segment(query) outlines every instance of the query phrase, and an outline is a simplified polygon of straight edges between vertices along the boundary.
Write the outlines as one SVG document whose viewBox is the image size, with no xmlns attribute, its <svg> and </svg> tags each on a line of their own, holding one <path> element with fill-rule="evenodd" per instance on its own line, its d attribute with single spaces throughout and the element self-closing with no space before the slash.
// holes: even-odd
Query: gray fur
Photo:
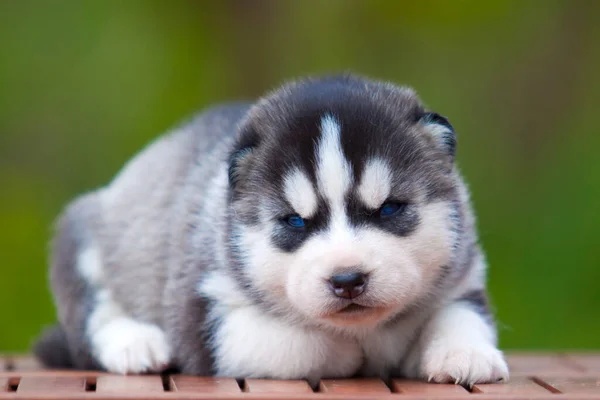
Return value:
<svg viewBox="0 0 600 400">
<path fill-rule="evenodd" d="M 86 320 L 93 307 L 93 290 L 87 282 L 75 271 L 75 258 L 79 249 L 91 240 L 93 230 L 97 229 L 99 205 L 94 192 L 82 196 L 71 203 L 64 214 L 59 220 L 57 226 L 57 234 L 53 243 L 50 276 L 55 298 L 60 326 L 48 331 L 36 348 L 36 353 L 47 365 L 66 364 L 69 358 L 72 366 L 82 369 L 96 369 L 100 367 L 90 354 L 89 344 L 84 332 Z M 53 340 L 59 348 L 69 349 L 69 357 L 62 355 L 62 361 L 59 353 L 52 353 L 47 350 L 52 347 Z"/>
<path fill-rule="evenodd" d="M 452 302 L 475 299 L 469 293 L 485 293 L 485 268 L 466 187 L 454 163 L 454 129 L 430 136 L 419 125 L 425 110 L 412 90 L 351 76 L 292 82 L 253 104 L 233 104 L 211 108 L 156 141 L 130 161 L 109 185 L 80 197 L 67 207 L 59 222 L 51 266 L 51 281 L 59 316 L 60 329 L 42 339 L 37 356 L 50 365 L 65 354 L 50 354 L 44 350 L 49 342 L 66 342 L 72 366 L 79 368 L 99 368 L 87 332 L 89 317 L 99 303 L 98 291 L 106 290 L 131 319 L 161 328 L 171 346 L 170 364 L 186 373 L 208 375 L 218 373 L 216 355 L 223 342 L 221 327 L 229 315 L 228 301 L 239 301 L 250 310 L 258 310 L 266 319 L 304 331 L 348 341 L 348 346 L 362 347 L 362 365 L 352 368 L 352 374 L 387 376 L 391 374 L 415 375 L 420 363 L 408 357 L 427 321 Z M 242 230 L 261 227 L 259 215 L 289 208 L 282 199 L 283 175 L 288 167 L 298 164 L 315 180 L 314 146 L 319 132 L 313 128 L 324 111 L 334 113 L 342 122 L 342 146 L 358 181 L 366 160 L 377 155 L 393 165 L 393 194 L 412 199 L 424 192 L 427 203 L 453 204 L 451 216 L 452 256 L 441 268 L 435 285 L 377 328 L 345 330 L 311 320 L 261 286 L 251 273 L 241 241 Z M 102 281 L 91 282 L 77 268 L 77 256 L 91 246 L 101 255 Z M 226 292 L 227 299 L 201 292 L 198 287 L 215 277 L 233 282 L 234 288 Z M 409 237 L 420 221 L 416 210 L 409 224 L 385 227 L 390 233 Z M 373 342 L 380 335 L 392 344 L 397 357 L 389 362 L 379 358 L 386 352 Z M 318 206 L 323 229 L 330 219 L 328 207 L 320 197 Z M 319 379 L 329 372 L 307 372 L 297 378 Z M 352 222 L 360 226 L 371 223 L 359 216 Z M 293 254 L 300 242 L 281 250 Z M 489 310 L 479 307 L 478 312 L 487 314 Z"/>
</svg>

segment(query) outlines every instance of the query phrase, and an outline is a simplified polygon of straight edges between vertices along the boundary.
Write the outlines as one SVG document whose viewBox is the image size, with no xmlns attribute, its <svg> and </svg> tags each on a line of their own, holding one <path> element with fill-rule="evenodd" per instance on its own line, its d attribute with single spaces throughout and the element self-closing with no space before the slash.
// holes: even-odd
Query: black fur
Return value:
<svg viewBox="0 0 600 400">
<path fill-rule="evenodd" d="M 321 124 L 324 117 L 328 114 L 337 120 L 341 130 L 341 147 L 351 166 L 355 184 L 359 182 L 366 162 L 377 156 L 389 163 L 395 177 L 392 183 L 392 199 L 410 204 L 401 216 L 388 219 L 373 218 L 357 198 L 356 187 L 347 194 L 351 221 L 356 225 L 372 224 L 395 235 L 406 236 L 417 228 L 419 221 L 418 209 L 412 205 L 419 190 L 425 186 L 429 201 L 454 195 L 453 179 L 439 165 L 439 150 L 425 133 L 419 131 L 418 121 L 424 120 L 452 128 L 446 119 L 434 113 L 426 112 L 411 94 L 393 89 L 383 84 L 347 76 L 340 76 L 300 82 L 263 101 L 260 108 L 252 109 L 245 121 L 233 155 L 230 174 L 236 193 L 232 199 L 239 221 L 249 224 L 257 224 L 260 204 L 264 201 L 283 214 L 273 213 L 272 218 L 276 226 L 271 234 L 272 242 L 282 250 L 288 252 L 296 250 L 311 234 L 326 226 L 329 219 L 329 212 L 323 199 L 319 199 L 318 215 L 307 221 L 306 229 L 292 229 L 279 221 L 287 213 L 295 212 L 282 197 L 285 174 L 292 168 L 300 168 L 312 182 L 316 194 L 317 166 L 317 148 L 322 135 Z"/>
<path fill-rule="evenodd" d="M 271 236 L 271 240 L 273 244 L 282 250 L 288 252 L 292 252 L 300 247 L 309 237 L 326 229 L 330 220 L 330 213 L 329 204 L 321 197 L 318 198 L 317 212 L 312 216 L 305 220 L 305 228 L 296 228 L 289 226 L 286 222 L 286 217 L 291 214 L 295 213 L 291 205 L 283 198 L 273 201 L 278 203 L 278 207 L 282 212 L 280 217 L 274 216 L 277 222 Z"/>
<path fill-rule="evenodd" d="M 44 330 L 33 346 L 33 353 L 42 363 L 47 368 L 62 369 L 66 369 L 74 367 L 70 354 L 66 335 L 62 328 L 58 325 L 54 325 Z"/>
<path fill-rule="evenodd" d="M 381 217 L 378 209 L 374 211 L 365 209 L 358 201 L 350 202 L 348 213 L 352 224 L 356 226 L 363 225 L 372 225 L 379 229 L 398 236 L 408 236 L 418 227 L 420 220 L 418 210 L 416 205 L 406 205 L 403 210 L 399 211 L 398 214 L 390 217 Z"/>
</svg>

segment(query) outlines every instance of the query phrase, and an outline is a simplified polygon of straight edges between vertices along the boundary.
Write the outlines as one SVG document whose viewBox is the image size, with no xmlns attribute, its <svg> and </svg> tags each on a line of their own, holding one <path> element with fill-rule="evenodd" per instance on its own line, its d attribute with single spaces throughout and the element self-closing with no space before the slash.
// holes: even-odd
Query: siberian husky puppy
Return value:
<svg viewBox="0 0 600 400">
<path fill-rule="evenodd" d="M 419 378 L 436 382 L 455 382 L 467 385 L 508 379 L 508 368 L 498 347 L 496 329 L 486 301 L 486 261 L 478 241 L 467 189 L 455 163 L 456 135 L 447 118 L 426 109 L 412 89 L 353 75 L 301 79 L 284 85 L 254 103 L 223 104 L 209 109 L 155 141 L 133 158 L 110 184 L 75 199 L 60 216 L 53 245 L 50 274 L 60 323 L 46 332 L 35 347 L 39 358 L 49 366 L 94 369 L 131 374 L 175 368 L 184 373 L 248 378 L 307 379 L 313 384 L 322 378 L 362 376 Z"/>
</svg>

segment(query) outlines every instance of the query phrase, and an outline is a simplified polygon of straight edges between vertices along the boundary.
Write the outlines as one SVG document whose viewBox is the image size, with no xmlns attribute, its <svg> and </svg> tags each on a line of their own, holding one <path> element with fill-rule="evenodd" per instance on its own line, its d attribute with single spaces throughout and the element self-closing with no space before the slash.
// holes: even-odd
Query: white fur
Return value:
<svg viewBox="0 0 600 400">
<path fill-rule="evenodd" d="M 100 329 L 112 320 L 125 316 L 125 313 L 121 306 L 114 301 L 109 290 L 105 289 L 101 289 L 96 293 L 95 300 L 95 306 L 88 319 L 86 327 L 88 336 L 92 336 Z"/>
<path fill-rule="evenodd" d="M 271 317 L 254 307 L 244 307 L 231 310 L 223 316 L 216 335 L 216 357 L 217 375 L 239 377 L 268 377 L 278 379 L 295 379 L 305 377 L 314 384 L 321 376 L 334 377 L 350 376 L 361 366 L 362 354 L 358 343 L 354 340 L 333 335 L 323 331 L 299 327 Z"/>
<path fill-rule="evenodd" d="M 319 268 L 323 271 L 319 279 L 328 279 L 332 274 L 341 272 L 344 268 L 361 266 L 361 257 L 354 251 L 347 251 L 353 240 L 355 234 L 348 223 L 345 207 L 345 196 L 352 184 L 353 179 L 350 165 L 343 152 L 340 140 L 341 128 L 338 122 L 330 115 L 326 115 L 321 122 L 321 140 L 317 151 L 318 157 L 317 179 L 320 192 L 324 194 L 330 206 L 331 218 L 325 236 L 318 237 L 313 242 L 317 247 L 325 243 L 329 247 L 329 251 L 321 253 L 321 257 L 325 256 L 330 257 L 329 261 L 324 263 L 314 259 L 312 261 L 302 260 L 302 256 L 296 257 L 293 261 L 296 266 L 299 261 L 307 261 L 307 267 L 312 262 L 318 262 L 311 268 L 314 270 Z M 298 282 L 302 281 L 301 277 L 297 276 L 292 279 Z M 305 280 L 304 285 L 317 283 Z M 307 243 L 305 249 L 313 247 Z M 318 285 L 318 289 L 328 290 Z"/>
<path fill-rule="evenodd" d="M 427 325 L 422 335 L 419 354 L 419 376 L 435 382 L 453 382 L 470 385 L 477 383 L 484 383 L 495 382 L 501 379 L 507 380 L 509 373 L 501 351 L 497 349 L 495 332 L 483 318 L 467 304 L 462 302 L 458 302 L 448 305 L 438 313 Z"/>
<path fill-rule="evenodd" d="M 317 171 L 317 176 L 319 191 L 324 194 L 335 211 L 343 208 L 344 200 L 344 196 L 349 189 L 352 182 L 351 168 L 342 151 L 340 140 L 341 128 L 336 120 L 331 115 L 326 115 L 321 122 L 321 139 L 318 146 L 317 153 L 318 162 Z"/>
<path fill-rule="evenodd" d="M 439 138 L 443 135 L 452 132 L 447 127 L 439 124 L 427 124 L 426 127 L 427 129 L 434 137 Z"/>
<path fill-rule="evenodd" d="M 162 330 L 157 326 L 140 322 L 127 317 L 114 318 L 91 336 L 92 347 L 100 363 L 110 372 L 124 374 L 136 374 L 144 372 L 159 372 L 168 366 L 170 359 L 170 347 Z"/>
<path fill-rule="evenodd" d="M 295 168 L 287 174 L 284 181 L 284 194 L 287 200 L 298 214 L 303 218 L 310 218 L 317 212 L 317 198 L 313 188 L 312 184 L 308 178 L 301 170 Z"/>
<path fill-rule="evenodd" d="M 247 261 L 248 275 L 257 287 L 276 304 L 284 309 L 291 306 L 297 312 L 313 320 L 341 326 L 353 325 L 357 323 L 376 324 L 395 312 L 399 312 L 417 298 L 431 290 L 441 266 L 447 264 L 451 256 L 451 242 L 449 238 L 449 205 L 443 201 L 422 206 L 420 210 L 421 225 L 408 237 L 400 237 L 375 229 L 351 230 L 344 221 L 344 215 L 337 215 L 327 231 L 315 235 L 307 240 L 301 248 L 292 253 L 285 253 L 274 247 L 269 239 L 272 228 L 267 220 L 259 227 L 241 227 L 239 233 L 244 256 Z M 327 280 L 341 269 L 360 265 L 370 275 L 366 293 L 355 300 L 360 304 L 381 308 L 372 315 L 365 315 L 363 319 L 347 320 L 343 317 L 330 315 L 344 306 L 328 287 Z"/>
<path fill-rule="evenodd" d="M 94 246 L 90 246 L 78 254 L 76 266 L 79 273 L 86 281 L 89 285 L 95 286 L 101 283 L 103 276 L 103 272 L 102 263 L 99 250 Z"/>
<path fill-rule="evenodd" d="M 98 292 L 96 298 L 96 305 L 87 322 L 87 335 L 90 340 L 92 351 L 102 366 L 110 372 L 125 374 L 147 372 L 156 372 L 165 368 L 170 361 L 170 347 L 162 330 L 157 326 L 137 321 L 127 316 L 120 305 L 115 302 L 107 288 Z"/>
<path fill-rule="evenodd" d="M 434 123 L 429 123 L 425 125 L 425 129 L 432 135 L 439 144 L 444 145 L 443 140 L 444 136 L 452 132 L 446 126 Z"/>
<path fill-rule="evenodd" d="M 372 209 L 378 209 L 387 198 L 390 192 L 392 175 L 389 167 L 385 161 L 379 158 L 378 158 L 367 161 L 363 172 L 360 184 L 358 188 L 358 193 L 360 198 L 365 205 Z"/>
<path fill-rule="evenodd" d="M 384 376 L 392 370 L 397 370 L 400 366 L 400 362 L 408 352 L 414 339 L 414 335 L 418 333 L 417 329 L 426 316 L 423 312 L 414 315 L 409 319 L 404 319 L 399 326 L 398 324 L 374 330 L 366 331 L 361 335 L 360 340 L 364 356 L 364 364 L 361 369 L 362 375 L 379 377 Z"/>
<path fill-rule="evenodd" d="M 251 303 L 241 291 L 239 290 L 237 285 L 230 276 L 215 271 L 211 273 L 199 283 L 197 291 L 200 295 L 218 299 L 220 304 L 232 309 L 251 305 Z"/>
</svg>

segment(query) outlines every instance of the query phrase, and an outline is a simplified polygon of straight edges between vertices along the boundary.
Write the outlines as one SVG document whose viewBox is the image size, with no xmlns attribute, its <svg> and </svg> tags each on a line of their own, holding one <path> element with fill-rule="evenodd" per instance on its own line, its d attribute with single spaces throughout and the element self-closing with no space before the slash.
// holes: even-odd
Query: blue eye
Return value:
<svg viewBox="0 0 600 400">
<path fill-rule="evenodd" d="M 289 225 L 296 228 L 301 228 L 305 226 L 305 222 L 304 221 L 300 216 L 295 215 L 287 218 L 287 220 L 286 220 Z"/>
<path fill-rule="evenodd" d="M 405 205 L 400 203 L 393 203 L 389 202 L 391 203 L 385 203 L 380 209 L 380 216 L 384 217 L 391 216 L 396 214 L 403 209 L 404 209 Z"/>
</svg>

